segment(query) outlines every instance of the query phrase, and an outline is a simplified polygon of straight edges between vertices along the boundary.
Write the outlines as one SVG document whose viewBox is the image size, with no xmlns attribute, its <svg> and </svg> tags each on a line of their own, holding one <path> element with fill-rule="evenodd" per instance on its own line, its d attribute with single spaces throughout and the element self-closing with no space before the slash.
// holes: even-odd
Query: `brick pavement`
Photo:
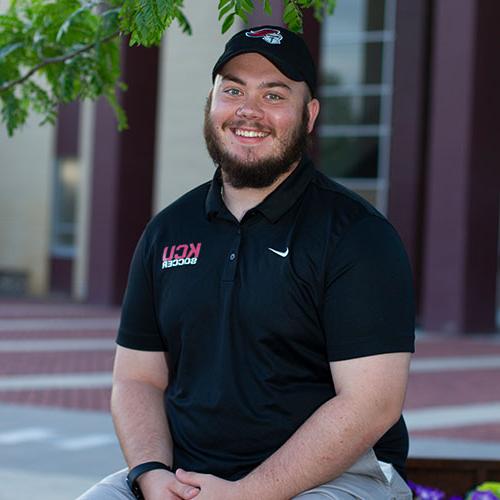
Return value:
<svg viewBox="0 0 500 500">
<path fill-rule="evenodd" d="M 0 401 L 4 403 L 8 403 L 48 407 L 53 407 L 80 410 L 110 411 L 110 399 L 111 389 L 93 388 L 91 389 L 66 389 L 34 390 L 0 391 Z"/>
<path fill-rule="evenodd" d="M 115 334 L 114 330 L 108 329 L 84 330 L 74 329 L 64 329 L 66 330 L 44 331 L 18 330 L 14 331 L 0 331 L 0 340 L 18 340 L 41 339 L 58 339 L 81 338 L 108 338 L 115 339 Z"/>
<path fill-rule="evenodd" d="M 15 375 L 52 374 L 102 372 L 111 371 L 113 363 L 114 355 L 112 351 L 85 351 L 79 352 L 71 351 L 69 352 L 14 352 L 0 353 L 0 375 Z"/>
<path fill-rule="evenodd" d="M 448 368 L 444 370 L 420 371 L 411 373 L 405 408 L 409 413 L 429 408 L 439 408 L 450 405 L 457 408 L 457 413 L 472 404 L 480 405 L 500 402 L 500 366 L 485 369 L 481 367 L 481 359 L 493 356 L 500 356 L 500 335 L 458 337 L 431 335 L 420 335 L 414 360 L 436 360 L 437 366 L 441 360 L 470 358 L 478 364 L 472 369 Z M 115 338 L 115 327 L 99 327 L 99 321 L 116 322 L 118 318 L 118 310 L 67 303 L 53 303 L 0 302 L 0 341 L 16 339 L 26 343 L 33 339 L 76 339 Z M 28 352 L 0 352 L 0 380 L 20 375 L 33 376 L 45 374 L 77 374 L 111 372 L 113 360 L 113 350 L 107 349 L 80 351 Z M 110 387 L 51 389 L 2 390 L 0 384 L 0 402 L 109 412 Z M 410 429 L 412 437 L 434 437 L 481 441 L 485 443 L 498 442 L 500 459 L 500 414 L 497 421 L 476 424 L 472 421 L 464 425 L 453 425 L 453 419 L 445 426 L 415 430 Z M 20 329 L 8 329 L 16 320 L 23 321 L 28 317 L 37 321 L 38 330 Z M 52 332 L 47 324 L 54 318 L 69 321 L 65 328 Z M 71 328 L 71 319 L 93 321 L 95 328 Z M 478 405 L 478 414 L 483 410 Z"/>
<path fill-rule="evenodd" d="M 442 405 L 454 405 L 478 403 L 484 403 L 500 400 L 499 388 L 500 382 L 500 370 L 470 370 L 466 372 L 454 371 L 439 373 L 411 373 L 405 407 L 411 409 L 433 406 L 437 404 Z"/>
<path fill-rule="evenodd" d="M 108 318 L 116 318 L 118 314 L 118 308 L 81 304 L 58 299 L 28 300 L 7 299 L 0 299 L 0 319 L 19 318 L 19 319 L 34 318 L 85 318 L 89 317 Z"/>
<path fill-rule="evenodd" d="M 466 407 L 474 404 L 500 402 L 500 367 L 489 369 L 481 369 L 479 362 L 479 368 L 470 370 L 454 369 L 440 372 L 420 373 L 411 373 L 407 393 L 405 409 L 410 410 L 448 406 L 456 406 L 458 414 L 460 406 Z M 452 358 L 475 358 L 480 361 L 481 357 L 496 355 L 500 357 L 500 334 L 488 335 L 455 336 L 423 335 L 417 338 L 415 360 L 434 358 L 439 358 L 446 360 Z M 455 426 L 450 421 L 450 427 L 446 428 L 419 430 L 411 430 L 410 437 L 431 437 L 454 438 L 464 440 L 482 441 L 486 443 L 498 442 L 500 459 L 500 413 L 495 423 L 483 423 L 475 425 Z"/>
<path fill-rule="evenodd" d="M 117 322 L 119 313 L 118 308 L 106 308 L 63 302 L 12 301 L 0 301 L 0 342 L 6 340 L 16 340 L 29 343 L 30 340 L 78 339 L 88 340 L 93 339 L 115 339 L 115 328 L 99 328 L 99 321 L 108 324 Z M 79 373 L 111 372 L 115 353 L 111 349 L 107 350 L 36 352 L 0 352 L 0 379 L 20 375 L 70 374 Z M 71 409 L 109 411 L 110 388 L 29 389 L 4 391 L 0 388 L 0 402 Z M 37 330 L 15 329 L 17 322 L 24 322 L 28 319 L 36 321 Z M 81 324 L 81 320 L 87 320 L 95 323 L 97 328 L 87 328 L 71 327 L 72 319 Z M 63 329 L 50 330 L 50 324 L 52 320 L 70 323 Z"/>
</svg>

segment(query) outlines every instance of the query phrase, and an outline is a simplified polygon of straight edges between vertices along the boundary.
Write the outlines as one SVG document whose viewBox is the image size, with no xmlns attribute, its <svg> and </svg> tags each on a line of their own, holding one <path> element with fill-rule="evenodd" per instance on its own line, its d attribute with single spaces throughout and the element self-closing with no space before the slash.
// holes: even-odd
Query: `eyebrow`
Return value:
<svg viewBox="0 0 500 500">
<path fill-rule="evenodd" d="M 268 82 L 263 82 L 259 84 L 258 88 L 272 88 L 279 87 L 284 88 L 290 91 L 292 90 L 290 86 L 283 82 L 279 81 L 272 81 Z M 240 78 L 231 74 L 227 74 L 222 77 L 223 80 L 229 80 L 241 85 L 245 86 L 246 82 Z"/>
</svg>

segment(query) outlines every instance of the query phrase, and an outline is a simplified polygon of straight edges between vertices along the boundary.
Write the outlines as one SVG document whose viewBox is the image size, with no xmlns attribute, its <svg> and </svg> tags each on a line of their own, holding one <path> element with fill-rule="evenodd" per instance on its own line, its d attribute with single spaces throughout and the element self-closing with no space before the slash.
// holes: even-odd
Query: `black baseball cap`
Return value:
<svg viewBox="0 0 500 500">
<path fill-rule="evenodd" d="M 316 90 L 316 69 L 311 55 L 302 37 L 280 26 L 264 25 L 245 29 L 237 33 L 227 42 L 224 52 L 213 67 L 212 78 L 213 82 L 221 67 L 235 56 L 246 53 L 257 53 L 265 57 L 279 69 L 288 78 L 295 81 L 304 81 L 308 86 L 314 98 Z"/>
</svg>

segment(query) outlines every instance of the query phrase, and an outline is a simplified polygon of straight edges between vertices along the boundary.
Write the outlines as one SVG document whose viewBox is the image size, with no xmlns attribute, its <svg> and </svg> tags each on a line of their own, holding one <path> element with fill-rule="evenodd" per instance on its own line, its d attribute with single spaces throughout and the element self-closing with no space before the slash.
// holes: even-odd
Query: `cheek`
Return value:
<svg viewBox="0 0 500 500">
<path fill-rule="evenodd" d="M 212 107 L 209 112 L 209 116 L 212 123 L 214 125 L 218 128 L 219 127 L 222 119 L 222 115 L 220 109 L 216 107 L 212 106 Z"/>
<path fill-rule="evenodd" d="M 222 130 L 227 123 L 232 119 L 232 115 L 230 111 L 226 107 L 222 106 L 217 107 L 212 109 L 210 114 L 211 120 L 214 126 L 218 131 Z"/>
<path fill-rule="evenodd" d="M 214 122 L 221 124 L 229 119 L 234 116 L 235 108 L 234 103 L 230 103 L 225 101 L 222 97 L 218 97 L 213 99 L 210 109 L 210 114 Z"/>
<path fill-rule="evenodd" d="M 295 129 L 300 120 L 300 115 L 294 112 L 288 112 L 278 115 L 274 121 L 274 125 L 278 133 L 285 134 L 292 133 Z"/>
</svg>

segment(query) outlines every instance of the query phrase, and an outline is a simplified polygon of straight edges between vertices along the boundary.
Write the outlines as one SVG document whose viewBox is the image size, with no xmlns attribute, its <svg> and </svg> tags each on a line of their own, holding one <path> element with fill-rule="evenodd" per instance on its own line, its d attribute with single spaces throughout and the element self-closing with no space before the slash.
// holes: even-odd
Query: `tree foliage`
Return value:
<svg viewBox="0 0 500 500">
<path fill-rule="evenodd" d="M 126 36 L 130 45 L 154 46 L 160 43 L 166 29 L 175 21 L 185 33 L 191 34 L 191 27 L 184 13 L 184 0 L 12 0 L 9 9 L 0 15 L 0 117 L 10 135 L 24 124 L 29 114 L 36 111 L 41 117 L 41 123 L 55 123 L 58 104 L 71 102 L 78 99 L 94 99 L 104 95 L 115 110 L 120 130 L 127 126 L 125 114 L 119 104 L 118 93 L 127 87 L 120 80 L 120 40 Z M 283 21 L 292 31 L 301 32 L 303 9 L 312 8 L 319 21 L 326 14 L 334 13 L 335 0 L 283 0 Z M 266 13 L 272 14 L 270 0 L 219 0 L 218 15 L 223 33 L 230 29 L 237 17 L 248 23 L 248 15 L 253 12 L 255 2 L 261 3 Z"/>
</svg>

